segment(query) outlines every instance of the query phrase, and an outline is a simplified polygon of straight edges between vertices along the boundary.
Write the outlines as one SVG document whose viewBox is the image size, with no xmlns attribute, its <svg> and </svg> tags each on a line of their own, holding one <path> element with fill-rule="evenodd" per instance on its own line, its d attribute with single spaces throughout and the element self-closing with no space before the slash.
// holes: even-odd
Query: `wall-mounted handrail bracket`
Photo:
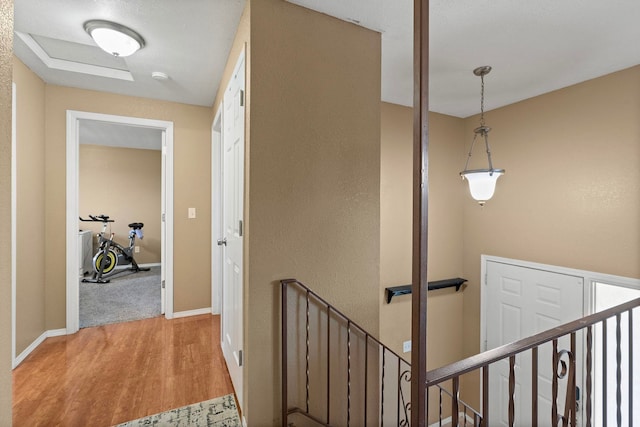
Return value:
<svg viewBox="0 0 640 427">
<path fill-rule="evenodd" d="M 448 279 L 433 281 L 428 282 L 428 291 L 447 288 L 452 287 L 456 287 L 456 292 L 460 290 L 461 287 L 467 280 L 463 278 L 451 278 L 453 279 Z M 395 296 L 410 294 L 412 293 L 412 285 L 404 285 L 385 288 L 386 295 L 386 299 L 387 303 L 390 303 L 392 298 Z"/>
</svg>

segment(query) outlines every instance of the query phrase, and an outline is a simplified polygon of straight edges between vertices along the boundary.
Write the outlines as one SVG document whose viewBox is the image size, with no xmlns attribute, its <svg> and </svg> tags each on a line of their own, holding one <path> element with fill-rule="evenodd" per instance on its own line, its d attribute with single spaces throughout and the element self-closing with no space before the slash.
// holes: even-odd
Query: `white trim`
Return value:
<svg viewBox="0 0 640 427">
<path fill-rule="evenodd" d="M 78 206 L 79 120 L 94 120 L 106 122 L 162 129 L 166 135 L 167 157 L 163 186 L 166 193 L 166 205 L 165 209 L 166 225 L 166 239 L 162 243 L 166 250 L 166 264 L 164 268 L 166 292 L 166 310 L 165 317 L 171 319 L 173 314 L 173 144 L 173 122 L 79 111 L 67 110 L 66 202 L 66 290 L 66 330 L 69 335 L 79 330 L 79 284 L 77 273 L 79 269 L 78 262 L 78 241 L 77 237 L 78 221 Z"/>
<path fill-rule="evenodd" d="M 44 332 L 37 338 L 17 357 L 13 359 L 12 369 L 14 369 L 19 365 L 47 338 L 66 335 L 66 329 L 58 329 L 54 330 L 48 330 Z"/>
<path fill-rule="evenodd" d="M 211 314 L 211 309 L 212 308 L 209 307 L 205 308 L 190 310 L 178 312 L 173 313 L 173 318 L 180 318 L 194 316 L 206 314 Z"/>
<path fill-rule="evenodd" d="M 50 57 L 46 52 L 30 34 L 22 33 L 16 30 L 15 33 L 48 68 L 85 74 L 116 79 L 128 81 L 134 81 L 133 75 L 129 71 L 101 66 L 54 58 Z"/>
<path fill-rule="evenodd" d="M 12 335 L 12 359 L 15 366 L 16 361 L 16 338 L 17 294 L 17 127 L 16 123 L 17 117 L 17 85 L 12 81 L 12 137 L 11 160 L 11 313 Z"/>
<path fill-rule="evenodd" d="M 222 144 L 222 102 L 213 119 L 211 135 L 212 139 L 211 158 L 211 187 L 212 191 L 211 198 L 211 231 L 212 229 L 211 243 L 212 247 L 211 252 L 212 256 L 211 265 L 211 310 L 212 314 L 221 314 L 222 278 L 223 252 L 221 247 L 217 245 L 217 240 L 223 236 L 222 215 L 221 207 L 222 205 Z"/>
</svg>

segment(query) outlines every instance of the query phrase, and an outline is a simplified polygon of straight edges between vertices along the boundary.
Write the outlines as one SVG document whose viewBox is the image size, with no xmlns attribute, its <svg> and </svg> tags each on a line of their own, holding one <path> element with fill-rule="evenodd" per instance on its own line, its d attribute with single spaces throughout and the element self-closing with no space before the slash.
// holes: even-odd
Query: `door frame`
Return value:
<svg viewBox="0 0 640 427">
<path fill-rule="evenodd" d="M 162 155 L 167 158 L 163 163 L 161 190 L 164 203 L 162 207 L 164 218 L 163 225 L 165 237 L 161 243 L 162 253 L 162 266 L 165 283 L 165 317 L 169 319 L 173 318 L 173 132 L 173 122 L 166 121 L 71 110 L 66 111 L 66 120 L 66 227 L 66 334 L 73 334 L 79 330 L 79 304 L 78 255 L 79 251 L 77 233 L 78 227 L 79 203 L 79 120 L 93 120 L 111 123 L 155 128 L 163 131 L 165 144 L 162 149 Z"/>
<path fill-rule="evenodd" d="M 586 316 L 594 312 L 594 282 L 601 282 L 610 283 L 633 288 L 637 287 L 638 279 L 631 278 L 602 273 L 559 266 L 514 259 L 482 254 L 481 257 L 480 298 L 481 302 L 480 311 L 480 352 L 486 351 L 486 313 L 487 307 L 486 294 L 485 290 L 487 285 L 487 262 L 497 262 L 522 267 L 542 270 L 554 273 L 562 274 L 580 277 L 584 279 L 583 305 L 584 309 L 583 316 Z"/>
<path fill-rule="evenodd" d="M 17 366 L 16 360 L 17 356 L 16 351 L 16 347 L 17 299 L 17 200 L 17 109 L 17 86 L 15 82 L 12 82 L 12 117 L 11 142 L 12 146 L 11 151 L 11 298 L 12 346 L 12 369 Z"/>
<path fill-rule="evenodd" d="M 223 184 L 222 130 L 222 120 L 223 102 L 221 102 L 217 110 L 212 124 L 211 135 L 212 140 L 211 149 L 211 185 L 212 191 L 211 204 L 211 252 L 212 256 L 211 269 L 211 311 L 213 315 L 221 314 L 222 304 L 222 284 L 223 254 L 222 247 L 217 245 L 217 240 L 223 236 L 222 210 L 221 212 L 223 192 L 222 184 Z"/>
</svg>

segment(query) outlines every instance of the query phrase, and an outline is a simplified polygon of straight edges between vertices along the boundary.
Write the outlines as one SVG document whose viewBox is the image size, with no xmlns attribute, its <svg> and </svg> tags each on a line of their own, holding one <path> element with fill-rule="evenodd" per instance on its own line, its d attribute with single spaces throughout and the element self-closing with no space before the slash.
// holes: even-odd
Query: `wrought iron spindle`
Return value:
<svg viewBox="0 0 640 427">
<path fill-rule="evenodd" d="M 282 288 L 281 303 L 281 319 L 282 324 L 281 343 L 281 401 L 281 421 L 282 427 L 286 427 L 288 419 L 288 383 L 288 362 L 287 364 L 288 354 L 287 331 L 288 330 L 287 305 L 287 283 L 283 281 L 281 284 Z"/>
<path fill-rule="evenodd" d="M 592 405 L 591 401 L 592 389 L 592 374 L 593 366 L 592 368 L 593 358 L 592 352 L 593 350 L 593 338 L 592 325 L 587 328 L 586 357 L 586 395 L 584 399 L 586 403 L 585 408 L 586 427 L 592 427 Z"/>
<path fill-rule="evenodd" d="M 509 417 L 509 426 L 513 427 L 515 423 L 515 403 L 514 399 L 515 393 L 515 355 L 509 357 L 509 401 L 508 405 Z"/>
<path fill-rule="evenodd" d="M 551 424 L 553 427 L 557 426 L 558 414 L 557 402 L 558 388 L 557 368 L 558 364 L 558 342 L 556 338 L 552 342 L 552 403 Z"/>
<path fill-rule="evenodd" d="M 398 427 L 401 423 L 400 416 L 400 406 L 403 405 L 402 398 L 401 399 L 402 394 L 402 390 L 401 377 L 402 379 L 401 370 L 401 362 L 402 361 L 398 360 L 398 369 L 397 376 L 398 380 L 397 385 L 397 423 Z"/>
<path fill-rule="evenodd" d="M 443 390 L 441 389 L 439 389 L 439 416 L 438 418 L 440 427 L 442 426 L 442 421 L 443 397 Z"/>
<path fill-rule="evenodd" d="M 483 404 L 482 413 L 482 427 L 488 427 L 489 401 L 489 365 L 485 365 L 482 369 L 483 383 L 483 391 L 482 406 Z"/>
<path fill-rule="evenodd" d="M 364 381 L 364 427 L 366 427 L 367 423 L 367 411 L 368 389 L 368 355 L 369 335 L 367 332 L 365 335 L 365 369 L 364 376 L 365 374 Z"/>
<path fill-rule="evenodd" d="M 616 317 L 616 405 L 616 414 L 617 426 L 620 427 L 622 424 L 622 413 L 621 408 L 622 394 L 621 390 L 622 376 L 621 362 L 622 358 L 621 343 L 621 314 L 617 314 Z"/>
<path fill-rule="evenodd" d="M 532 427 L 536 427 L 538 424 L 538 366 L 538 347 L 534 347 L 532 350 L 532 411 L 531 415 L 532 423 Z"/>
<path fill-rule="evenodd" d="M 381 394 L 380 417 L 380 426 L 383 427 L 384 425 L 384 408 L 385 400 L 384 402 L 385 382 L 385 369 L 386 361 L 385 357 L 386 350 L 383 346 L 382 351 L 382 359 L 381 388 Z"/>
<path fill-rule="evenodd" d="M 351 417 L 351 321 L 348 321 L 347 324 L 347 427 L 351 426 L 350 425 Z"/>
<path fill-rule="evenodd" d="M 331 306 L 327 306 L 327 356 L 326 354 L 327 362 L 327 397 L 326 399 L 327 403 L 327 407 L 326 422 L 328 426 L 330 423 L 330 418 L 331 414 L 330 409 L 331 405 L 331 392 L 330 394 L 331 386 L 331 350 L 330 352 L 331 346 L 331 310 L 332 310 Z"/>
<path fill-rule="evenodd" d="M 603 375 L 602 382 L 602 421 L 606 424 L 608 418 L 607 415 L 607 374 L 607 352 L 608 354 L 607 345 L 607 319 L 604 319 L 602 323 L 602 369 Z"/>
<path fill-rule="evenodd" d="M 309 413 L 309 378 L 310 374 L 309 363 L 309 346 L 310 342 L 309 338 L 310 324 L 309 297 L 309 290 L 307 290 L 306 295 L 306 412 Z"/>
<path fill-rule="evenodd" d="M 459 377 L 455 376 L 452 380 L 452 425 L 457 426 L 459 425 L 458 421 L 459 407 Z"/>
<path fill-rule="evenodd" d="M 630 426 L 633 422 L 633 358 L 633 310 L 628 310 L 629 348 L 628 375 L 628 398 L 629 422 Z"/>
</svg>

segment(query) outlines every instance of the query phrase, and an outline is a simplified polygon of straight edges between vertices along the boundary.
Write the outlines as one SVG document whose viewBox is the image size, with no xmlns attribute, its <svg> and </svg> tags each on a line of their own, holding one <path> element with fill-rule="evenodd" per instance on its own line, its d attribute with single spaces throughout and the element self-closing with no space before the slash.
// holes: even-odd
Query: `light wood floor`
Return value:
<svg viewBox="0 0 640 427">
<path fill-rule="evenodd" d="M 13 373 L 13 426 L 83 426 L 109 426 L 178 407 L 233 393 L 233 389 L 220 347 L 220 316 L 202 315 L 166 321 L 165 317 L 83 329 L 73 335 L 46 339 Z"/>
</svg>

